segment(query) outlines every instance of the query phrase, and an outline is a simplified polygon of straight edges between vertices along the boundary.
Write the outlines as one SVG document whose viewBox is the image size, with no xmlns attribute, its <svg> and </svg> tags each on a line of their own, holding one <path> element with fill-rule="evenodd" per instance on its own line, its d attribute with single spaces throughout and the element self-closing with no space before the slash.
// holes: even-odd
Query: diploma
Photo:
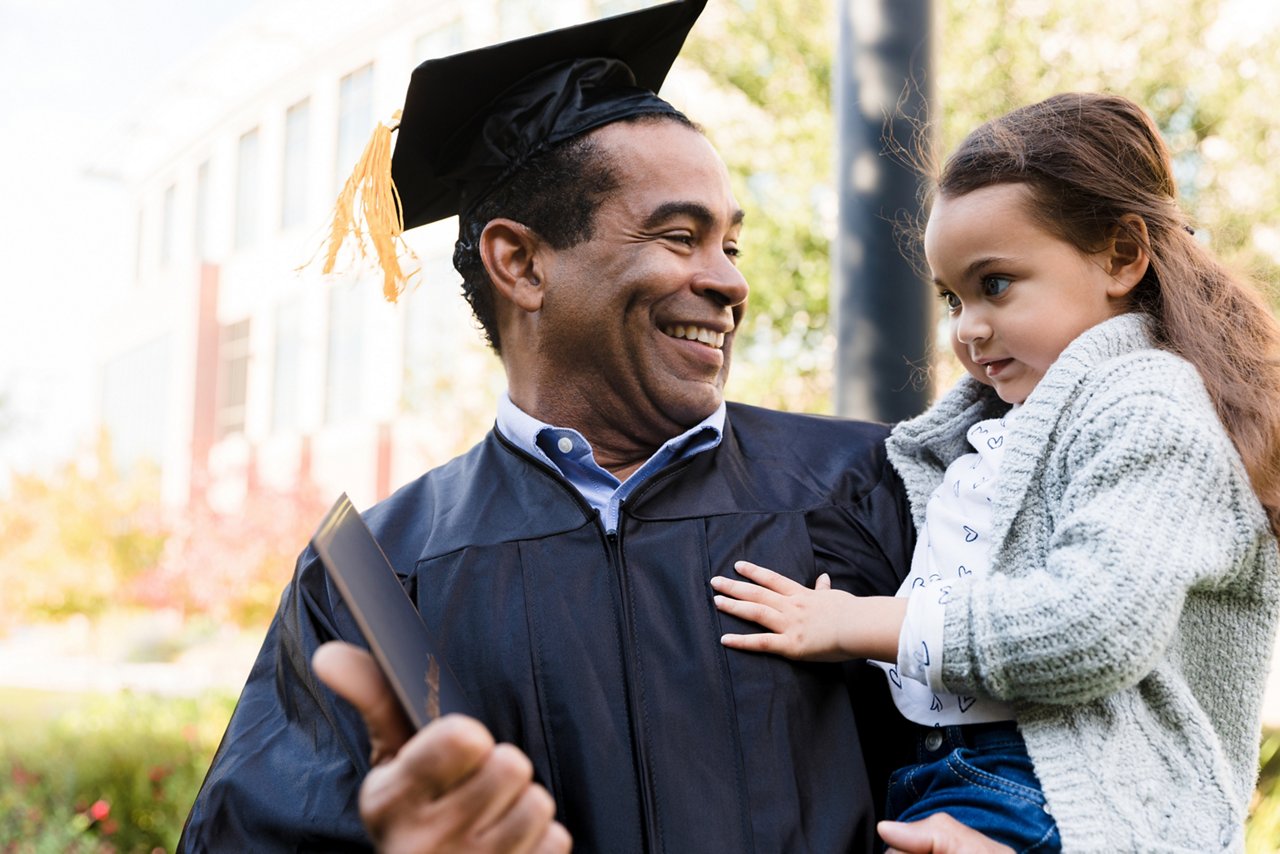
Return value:
<svg viewBox="0 0 1280 854">
<path fill-rule="evenodd" d="M 310 542 L 351 611 L 374 656 L 393 689 L 410 721 L 420 729 L 444 712 L 470 714 L 469 705 L 458 682 L 443 657 L 442 650 L 422 620 L 386 556 L 344 492 L 326 516 Z"/>
</svg>

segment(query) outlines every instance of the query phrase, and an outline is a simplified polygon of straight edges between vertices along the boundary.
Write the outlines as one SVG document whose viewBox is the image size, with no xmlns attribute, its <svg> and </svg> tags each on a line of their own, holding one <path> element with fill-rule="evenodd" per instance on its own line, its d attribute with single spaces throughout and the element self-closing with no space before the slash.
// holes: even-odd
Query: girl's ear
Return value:
<svg viewBox="0 0 1280 854">
<path fill-rule="evenodd" d="M 1109 245 L 1103 250 L 1101 259 L 1112 282 L 1108 287 L 1108 295 L 1114 298 L 1124 298 L 1142 281 L 1150 265 L 1150 259 L 1145 246 L 1149 245 L 1149 238 L 1145 220 L 1133 213 L 1124 215 L 1111 232 Z"/>
<path fill-rule="evenodd" d="M 480 237 L 479 254 L 496 292 L 495 296 L 526 312 L 536 312 L 541 308 L 543 295 L 540 278 L 538 249 L 541 241 L 536 232 L 521 223 L 506 218 L 495 218 L 486 225 Z"/>
</svg>

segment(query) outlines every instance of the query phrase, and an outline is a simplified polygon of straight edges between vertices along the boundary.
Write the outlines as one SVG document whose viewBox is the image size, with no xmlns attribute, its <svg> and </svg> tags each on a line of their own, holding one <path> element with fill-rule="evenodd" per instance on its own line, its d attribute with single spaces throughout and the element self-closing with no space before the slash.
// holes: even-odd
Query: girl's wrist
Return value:
<svg viewBox="0 0 1280 854">
<path fill-rule="evenodd" d="M 858 609 L 857 619 L 850 621 L 845 633 L 845 644 L 850 648 L 845 650 L 851 657 L 866 658 L 879 661 L 893 662 L 897 660 L 898 642 L 905 616 L 908 599 L 904 597 L 882 596 L 857 597 Z"/>
</svg>

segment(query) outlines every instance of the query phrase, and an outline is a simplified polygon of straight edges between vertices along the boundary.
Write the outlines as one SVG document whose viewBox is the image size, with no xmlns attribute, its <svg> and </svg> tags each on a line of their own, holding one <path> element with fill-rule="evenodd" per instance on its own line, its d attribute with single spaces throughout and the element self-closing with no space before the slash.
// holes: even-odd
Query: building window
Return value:
<svg viewBox="0 0 1280 854">
<path fill-rule="evenodd" d="M 305 99 L 287 109 L 285 120 L 284 160 L 282 170 L 281 216 L 280 223 L 282 228 L 288 228 L 302 223 L 307 213 L 307 189 L 309 170 L 309 125 L 310 119 L 309 100 Z"/>
<path fill-rule="evenodd" d="M 219 331 L 218 403 L 216 421 L 216 437 L 220 440 L 232 434 L 244 432 L 247 397 L 247 385 L 250 350 L 249 338 L 250 321 L 246 319 L 235 323 L 222 325 Z"/>
<path fill-rule="evenodd" d="M 522 37 L 573 24 L 576 18 L 575 4 L 564 3 L 553 4 L 531 0 L 498 0 L 497 18 L 500 38 L 506 39 Z"/>
<path fill-rule="evenodd" d="M 278 432 L 296 430 L 300 424 L 299 391 L 302 342 L 302 299 L 296 296 L 280 303 L 276 309 L 274 358 L 272 416 L 273 429 Z"/>
<path fill-rule="evenodd" d="M 402 296 L 404 325 L 403 344 L 403 371 L 401 389 L 401 405 L 408 412 L 425 412 L 455 389 L 461 363 L 459 356 L 462 344 L 458 329 L 469 329 L 470 324 L 459 322 L 458 306 L 444 303 L 456 299 L 456 295 L 428 287 L 418 287 Z M 424 262 L 424 281 L 447 281 L 453 272 L 448 259 L 436 256 Z"/>
<path fill-rule="evenodd" d="M 448 56 L 462 51 L 464 33 L 463 22 L 459 19 L 455 19 L 447 24 L 422 35 L 415 41 L 414 50 L 415 65 L 433 58 Z"/>
<path fill-rule="evenodd" d="M 530 0 L 499 0 L 498 7 L 499 36 L 505 39 L 530 35 L 546 28 L 540 22 L 543 16 L 539 14 Z"/>
<path fill-rule="evenodd" d="M 162 265 L 167 265 L 173 261 L 174 254 L 176 204 L 176 185 L 171 185 L 166 188 L 163 197 L 160 260 Z"/>
<path fill-rule="evenodd" d="M 144 230 L 145 226 L 144 209 L 140 206 L 137 211 L 135 222 L 134 270 L 135 274 L 135 280 L 140 281 L 143 275 L 143 266 Z"/>
<path fill-rule="evenodd" d="M 244 248 L 256 241 L 258 229 L 259 141 L 258 129 L 256 128 L 240 136 L 238 147 L 234 243 L 236 248 Z"/>
<path fill-rule="evenodd" d="M 596 0 L 595 7 L 595 17 L 599 18 L 608 17 L 635 11 L 641 7 L 636 0 Z"/>
<path fill-rule="evenodd" d="M 362 152 L 373 129 L 372 97 L 373 65 L 369 64 L 343 77 L 339 82 L 338 131 L 335 170 L 338 188 L 344 183 Z"/>
<path fill-rule="evenodd" d="M 361 386 L 363 367 L 363 315 L 361 295 L 356 283 L 334 284 L 329 293 L 329 315 L 325 423 L 330 424 L 340 423 L 359 416 L 361 407 Z"/>
<path fill-rule="evenodd" d="M 101 399 L 102 425 L 110 438 L 113 461 L 118 465 L 127 467 L 141 460 L 159 462 L 164 446 L 168 411 L 169 367 L 171 360 L 170 338 L 166 335 L 112 358 L 103 368 Z"/>
<path fill-rule="evenodd" d="M 195 198 L 193 222 L 193 248 L 197 260 L 204 260 L 207 256 L 208 237 L 207 239 L 209 195 L 209 161 L 205 160 L 198 166 L 196 175 Z"/>
</svg>

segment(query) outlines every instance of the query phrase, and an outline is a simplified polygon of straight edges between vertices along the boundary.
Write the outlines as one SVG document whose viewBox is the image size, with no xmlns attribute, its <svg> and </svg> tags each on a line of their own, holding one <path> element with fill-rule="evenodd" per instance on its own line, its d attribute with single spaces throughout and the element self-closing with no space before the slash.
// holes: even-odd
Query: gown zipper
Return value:
<svg viewBox="0 0 1280 854">
<path fill-rule="evenodd" d="M 623 620 L 622 633 L 624 648 L 624 692 L 628 710 L 629 727 L 633 746 L 633 758 L 636 768 L 641 811 L 642 847 L 645 852 L 660 852 L 655 799 L 642 724 L 643 718 L 638 698 L 640 679 L 633 628 L 634 624 L 633 604 L 630 597 L 626 566 L 622 556 L 621 527 L 623 507 L 620 503 L 618 530 L 604 534 L 609 554 L 618 584 Z"/>
</svg>

